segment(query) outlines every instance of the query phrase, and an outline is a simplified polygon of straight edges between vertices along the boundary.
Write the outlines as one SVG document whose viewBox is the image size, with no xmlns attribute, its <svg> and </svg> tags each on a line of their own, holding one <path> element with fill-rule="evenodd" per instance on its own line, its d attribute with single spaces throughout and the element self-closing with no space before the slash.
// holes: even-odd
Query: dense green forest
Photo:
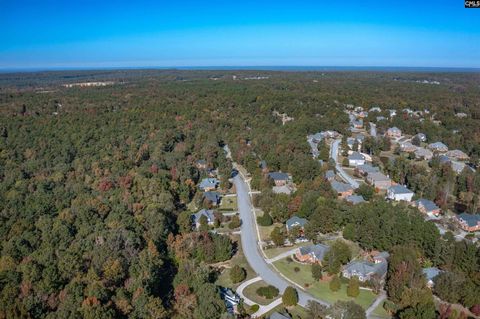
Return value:
<svg viewBox="0 0 480 319">
<path fill-rule="evenodd" d="M 389 208 L 373 205 L 372 210 L 332 215 L 345 209 L 327 201 L 323 210 L 314 207 L 319 196 L 330 197 L 332 192 L 318 177 L 322 174 L 318 162 L 312 160 L 306 135 L 328 129 L 346 133 L 349 118 L 344 112 L 344 103 L 367 107 L 429 109 L 443 125 L 407 119 L 393 123 L 408 132 L 425 131 L 434 138 L 440 138 L 452 148 L 461 148 L 475 159 L 480 158 L 480 76 L 476 74 L 434 73 L 395 74 L 391 73 L 213 71 L 95 71 L 0 74 L 0 318 L 220 318 L 226 309 L 213 284 L 214 274 L 208 264 L 229 259 L 236 246 L 226 236 L 187 231 L 181 221 L 187 204 L 196 198 L 197 183 L 203 174 L 194 167 L 197 160 L 204 159 L 212 166 L 228 172 L 229 165 L 220 146 L 228 142 L 235 159 L 256 176 L 259 160 L 266 160 L 270 169 L 291 172 L 302 197 L 313 199 L 289 203 L 287 199 L 279 200 L 271 217 L 283 222 L 290 213 L 299 211 L 328 231 L 355 224 L 356 232 L 350 236 L 367 248 L 389 249 L 400 244 L 416 244 L 415 248 L 435 265 L 446 265 L 478 281 L 478 253 L 448 240 L 446 244 L 434 245 L 440 236 L 403 209 L 404 220 L 389 215 L 389 227 L 367 222 Z M 113 86 L 64 88 L 62 84 L 86 81 L 114 81 Z M 273 110 L 293 116 L 294 120 L 283 125 L 280 118 L 272 114 Z M 426 79 L 440 81 L 440 85 L 419 84 L 413 81 Z M 381 242 L 370 242 L 378 230 L 383 230 Z M 469 116 L 461 121 L 453 115 L 465 111 Z M 470 260 L 455 259 L 455 251 Z M 261 80 L 248 79 L 255 76 L 269 77 Z M 441 250 L 452 250 L 448 256 Z"/>
</svg>

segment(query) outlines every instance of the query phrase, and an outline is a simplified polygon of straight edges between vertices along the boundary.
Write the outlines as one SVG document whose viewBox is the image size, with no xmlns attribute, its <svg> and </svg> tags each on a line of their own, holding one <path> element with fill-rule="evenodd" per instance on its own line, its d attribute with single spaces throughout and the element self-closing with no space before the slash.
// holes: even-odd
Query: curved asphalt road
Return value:
<svg viewBox="0 0 480 319">
<path fill-rule="evenodd" d="M 276 287 L 282 292 L 289 286 L 294 286 L 269 266 L 259 250 L 256 227 L 254 219 L 253 208 L 250 197 L 248 188 L 245 182 L 239 174 L 233 178 L 237 193 L 238 208 L 242 222 L 241 231 L 241 241 L 244 255 L 252 268 L 265 282 Z M 327 306 L 330 305 L 326 302 L 318 299 L 296 287 L 299 298 L 299 304 L 305 307 L 310 299 Z"/>
<path fill-rule="evenodd" d="M 341 139 L 337 139 L 332 143 L 330 151 L 330 157 L 334 160 L 336 165 L 336 169 L 341 178 L 348 183 L 355 189 L 359 188 L 359 183 L 357 182 L 344 171 L 341 165 L 341 163 L 338 163 L 338 150 Z"/>
</svg>

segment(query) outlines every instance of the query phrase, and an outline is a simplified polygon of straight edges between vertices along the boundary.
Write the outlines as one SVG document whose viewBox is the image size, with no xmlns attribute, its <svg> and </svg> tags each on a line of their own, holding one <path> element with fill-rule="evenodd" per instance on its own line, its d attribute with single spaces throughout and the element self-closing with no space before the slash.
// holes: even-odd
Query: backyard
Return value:
<svg viewBox="0 0 480 319">
<path fill-rule="evenodd" d="M 330 303 L 333 303 L 338 300 L 345 300 L 347 301 L 352 300 L 366 309 L 372 304 L 376 297 L 374 293 L 369 290 L 360 289 L 360 293 L 358 297 L 354 298 L 347 296 L 346 292 L 347 288 L 347 284 L 342 284 L 341 289 L 336 292 L 332 292 L 329 287 L 329 281 L 326 280 L 322 281 L 316 281 L 312 278 L 311 271 L 311 266 L 284 259 L 272 263 L 283 275 L 284 275 L 301 286 L 314 296 Z M 296 267 L 298 267 L 298 271 L 294 271 Z"/>
</svg>

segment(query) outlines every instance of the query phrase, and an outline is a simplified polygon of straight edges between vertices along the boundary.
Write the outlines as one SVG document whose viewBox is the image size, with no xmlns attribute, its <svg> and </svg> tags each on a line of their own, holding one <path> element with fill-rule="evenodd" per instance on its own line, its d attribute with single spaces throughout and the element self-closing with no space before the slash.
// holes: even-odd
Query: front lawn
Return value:
<svg viewBox="0 0 480 319">
<path fill-rule="evenodd" d="M 377 318 L 381 318 L 390 319 L 391 317 L 383 307 L 383 303 L 379 303 L 381 304 L 377 306 L 372 313 L 373 316 Z"/>
<path fill-rule="evenodd" d="M 264 250 L 265 254 L 267 257 L 268 258 L 272 258 L 284 252 L 297 248 L 305 246 L 312 245 L 312 242 L 308 241 L 309 242 L 302 242 L 291 246 L 279 247 L 275 248 L 271 248 Z"/>
<path fill-rule="evenodd" d="M 257 282 L 256 282 L 249 285 L 245 288 L 243 292 L 245 296 L 254 302 L 260 305 L 267 305 L 269 304 L 276 299 L 277 299 L 282 296 L 279 294 L 278 296 L 271 299 L 268 299 L 258 295 L 256 291 L 257 291 L 258 288 L 268 286 L 268 284 L 262 280 Z"/>
<path fill-rule="evenodd" d="M 347 285 L 343 283 L 340 290 L 336 292 L 332 292 L 329 287 L 329 281 L 314 281 L 311 274 L 311 266 L 297 263 L 293 261 L 289 263 L 286 259 L 282 259 L 273 263 L 278 270 L 288 278 L 305 288 L 309 293 L 318 298 L 333 304 L 338 300 L 343 300 L 347 301 L 352 300 L 366 309 L 372 304 L 376 297 L 374 293 L 368 290 L 361 289 L 358 297 L 354 298 L 348 297 L 346 293 Z M 295 267 L 299 268 L 299 272 L 295 272 Z"/>
<path fill-rule="evenodd" d="M 230 197 L 223 197 L 220 205 L 219 210 L 226 211 L 237 211 L 237 200 L 236 196 L 231 196 L 233 197 L 228 196 Z"/>
</svg>

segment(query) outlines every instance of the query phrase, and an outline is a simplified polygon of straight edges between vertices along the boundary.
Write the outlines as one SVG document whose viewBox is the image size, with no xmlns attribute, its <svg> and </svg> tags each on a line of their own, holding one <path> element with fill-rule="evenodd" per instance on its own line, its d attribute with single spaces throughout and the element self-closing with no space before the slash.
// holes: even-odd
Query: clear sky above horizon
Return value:
<svg viewBox="0 0 480 319">
<path fill-rule="evenodd" d="M 480 9 L 465 9 L 463 0 L 415 1 L 321 1 L 168 1 L 60 1 L 30 1 L 0 0 L 0 68 L 124 67 L 161 66 L 400 66 L 423 67 L 480 67 Z"/>
</svg>

